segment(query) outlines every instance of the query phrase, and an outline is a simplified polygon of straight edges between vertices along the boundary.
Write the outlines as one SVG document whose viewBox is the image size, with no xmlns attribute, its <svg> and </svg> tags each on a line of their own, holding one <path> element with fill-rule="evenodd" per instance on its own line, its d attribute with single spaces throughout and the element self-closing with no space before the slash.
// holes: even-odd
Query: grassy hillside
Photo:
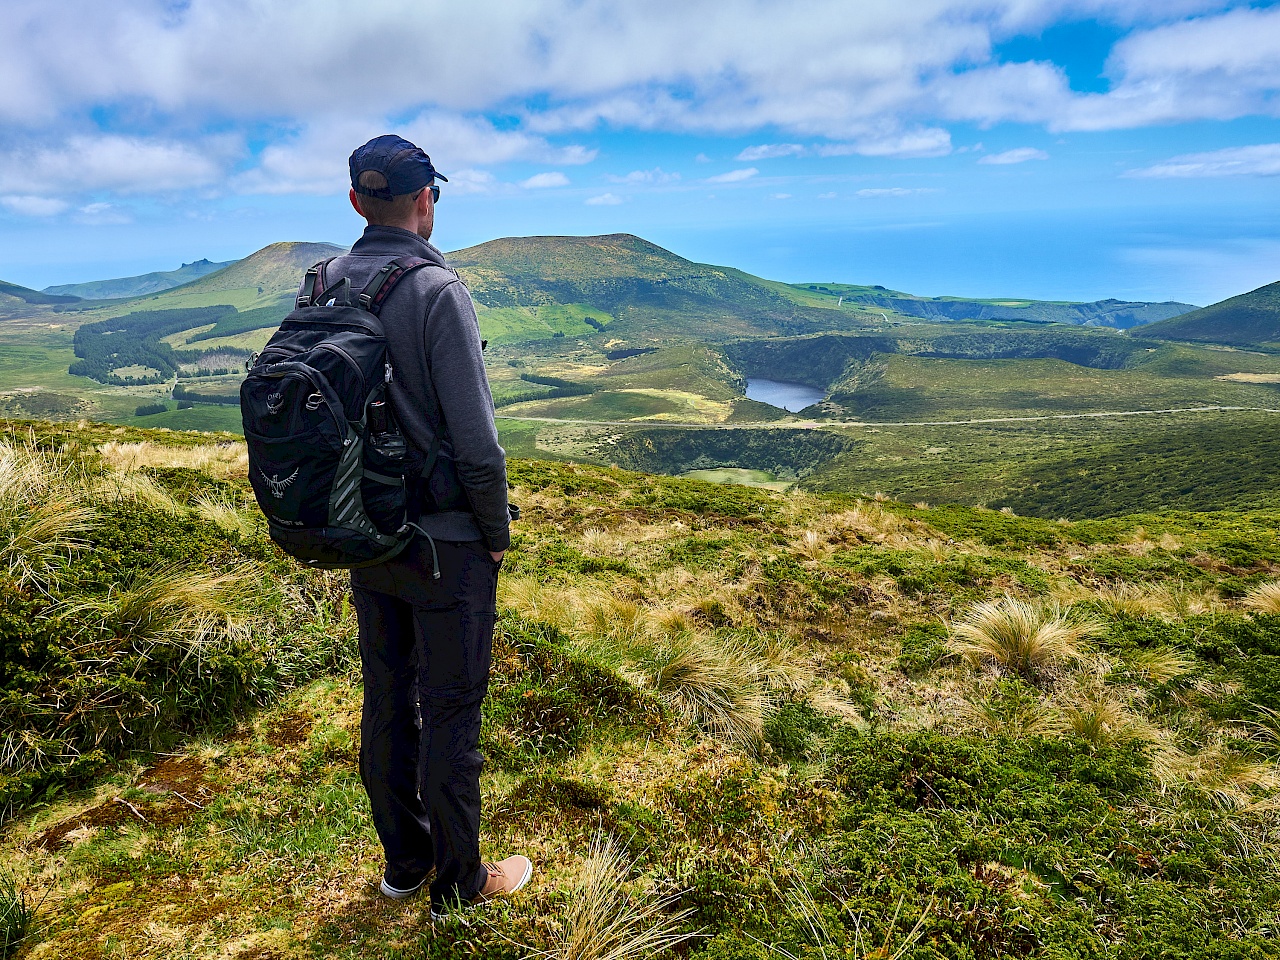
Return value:
<svg viewBox="0 0 1280 960">
<path fill-rule="evenodd" d="M 535 310 L 550 304 L 579 304 L 603 312 L 616 321 L 609 331 L 612 337 L 679 336 L 712 340 L 752 334 L 770 334 L 857 325 L 858 315 L 829 309 L 802 307 L 769 284 L 741 271 L 691 262 L 638 237 L 622 234 L 594 237 L 533 237 L 496 240 L 449 254 L 450 262 L 461 272 L 481 310 L 482 328 L 486 310 Z"/>
<path fill-rule="evenodd" d="M 1177 340 L 1200 341 L 1245 346 L 1259 346 L 1274 347 L 1280 343 L 1280 281 L 1221 302 L 1132 332 L 1137 336 Z"/>
<path fill-rule="evenodd" d="M 801 485 L 816 491 L 844 491 L 869 497 L 879 492 L 909 502 L 980 505 L 1052 519 L 1064 516 L 1102 517 L 1159 509 L 1208 510 L 1278 506 L 1272 461 L 1275 434 L 1280 424 L 1276 413 L 1212 412 L 1195 414 L 893 427 L 877 426 L 844 431 L 857 447 L 823 463 Z"/>
<path fill-rule="evenodd" d="M 381 858 L 356 770 L 360 690 L 345 577 L 297 570 L 269 547 L 248 497 L 241 449 L 191 435 L 23 426 L 5 450 L 0 522 L 0 704 L 8 737 L 0 783 L 11 806 L 0 839 L 0 912 L 27 957 L 459 958 L 592 955 L 648 934 L 704 960 L 846 957 L 1267 958 L 1280 920 L 1280 729 L 1279 513 L 1268 510 L 1052 523 L 994 512 L 761 491 L 529 460 L 511 463 L 512 497 L 525 508 L 499 587 L 500 621 L 483 730 L 483 855 L 529 852 L 539 867 L 520 898 L 433 924 L 422 899 L 393 904 L 375 893 Z"/>
<path fill-rule="evenodd" d="M 169 271 L 159 271 L 136 276 L 53 286 L 45 288 L 43 292 L 47 294 L 70 296 L 91 300 L 132 298 L 160 292 L 192 281 L 232 265 L 235 261 L 213 263 L 205 258 Z"/>
</svg>

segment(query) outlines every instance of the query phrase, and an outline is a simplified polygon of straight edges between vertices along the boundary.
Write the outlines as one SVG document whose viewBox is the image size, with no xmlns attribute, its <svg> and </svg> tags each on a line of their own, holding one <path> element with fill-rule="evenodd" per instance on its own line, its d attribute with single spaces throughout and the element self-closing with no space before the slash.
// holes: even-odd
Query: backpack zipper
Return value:
<svg viewBox="0 0 1280 960">
<path fill-rule="evenodd" d="M 360 394 L 363 396 L 365 392 L 365 378 L 363 372 L 355 360 L 344 350 L 340 347 L 331 343 L 326 342 L 317 345 L 316 349 L 320 349 L 327 350 L 336 354 L 346 361 L 358 378 L 360 385 Z"/>
</svg>

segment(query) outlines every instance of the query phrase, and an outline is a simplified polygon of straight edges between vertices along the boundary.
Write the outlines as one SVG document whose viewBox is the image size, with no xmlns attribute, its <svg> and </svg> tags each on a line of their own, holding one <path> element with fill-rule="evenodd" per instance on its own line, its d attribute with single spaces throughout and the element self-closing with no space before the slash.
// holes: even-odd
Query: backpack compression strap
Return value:
<svg viewBox="0 0 1280 960">
<path fill-rule="evenodd" d="M 307 270 L 300 292 L 296 300 L 296 307 L 302 308 L 311 306 L 319 301 L 319 296 L 324 290 L 324 270 L 335 257 L 317 263 Z"/>
<path fill-rule="evenodd" d="M 425 259 L 416 257 L 400 257 L 390 261 L 377 272 L 357 298 L 358 305 L 371 313 L 378 314 L 384 301 L 398 282 L 411 271 L 432 262 Z"/>
</svg>

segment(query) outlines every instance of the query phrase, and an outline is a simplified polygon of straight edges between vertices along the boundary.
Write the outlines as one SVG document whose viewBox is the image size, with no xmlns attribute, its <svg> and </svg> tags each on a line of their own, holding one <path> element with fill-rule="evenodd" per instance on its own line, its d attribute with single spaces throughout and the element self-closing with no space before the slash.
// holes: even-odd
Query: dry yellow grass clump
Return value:
<svg viewBox="0 0 1280 960">
<path fill-rule="evenodd" d="M 1280 614 L 1280 581 L 1274 581 L 1258 585 L 1243 598 L 1242 605 L 1247 609 L 1258 613 L 1269 614 Z"/>
<path fill-rule="evenodd" d="M 54 577 L 61 564 L 85 545 L 83 536 L 90 528 L 96 513 L 87 499 L 83 475 L 74 465 L 62 462 L 33 448 L 6 444 L 0 446 L 0 563 L 20 585 Z"/>
<path fill-rule="evenodd" d="M 952 623 L 952 636 L 948 645 L 951 651 L 976 665 L 991 664 L 1006 672 L 1033 679 L 1081 656 L 1083 640 L 1101 631 L 1099 623 L 1085 619 L 1072 619 L 1058 606 L 1006 596 L 1001 599 L 978 603 L 962 618 Z"/>
<path fill-rule="evenodd" d="M 649 890 L 636 895 L 628 887 L 628 878 L 635 864 L 625 857 L 612 839 L 596 835 L 562 913 L 553 928 L 550 950 L 533 950 L 534 954 L 558 960 L 630 960 L 658 955 L 697 936 L 696 932 L 682 932 L 681 927 L 694 910 L 672 911 L 675 896 L 661 896 Z"/>
<path fill-rule="evenodd" d="M 164 446 L 145 441 L 130 443 L 112 441 L 99 445 L 98 452 L 109 469 L 125 473 L 134 472 L 147 467 L 179 467 L 201 471 L 213 477 L 246 477 L 248 469 L 247 449 L 244 443 L 203 444 L 196 446 Z"/>
</svg>

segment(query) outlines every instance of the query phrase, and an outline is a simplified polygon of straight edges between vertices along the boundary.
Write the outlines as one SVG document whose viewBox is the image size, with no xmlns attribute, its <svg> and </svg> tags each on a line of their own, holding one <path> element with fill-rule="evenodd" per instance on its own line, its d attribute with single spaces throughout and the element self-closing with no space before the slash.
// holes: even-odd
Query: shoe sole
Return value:
<svg viewBox="0 0 1280 960">
<path fill-rule="evenodd" d="M 406 890 L 390 886 L 385 879 L 381 880 L 380 885 L 380 892 L 385 896 L 394 900 L 404 900 L 419 892 L 426 881 L 426 877 L 424 880 L 415 887 Z"/>
</svg>

